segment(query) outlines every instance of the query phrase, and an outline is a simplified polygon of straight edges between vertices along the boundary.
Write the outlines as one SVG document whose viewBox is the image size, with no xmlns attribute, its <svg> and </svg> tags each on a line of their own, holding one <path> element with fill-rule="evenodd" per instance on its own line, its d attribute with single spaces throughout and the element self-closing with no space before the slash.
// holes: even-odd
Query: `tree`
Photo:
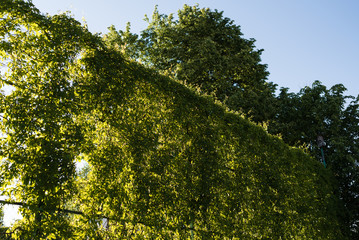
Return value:
<svg viewBox="0 0 359 240">
<path fill-rule="evenodd" d="M 343 204 L 342 226 L 355 238 L 358 231 L 358 169 L 357 153 L 358 133 L 358 99 L 343 95 L 345 88 L 341 83 L 328 89 L 319 82 L 314 82 L 313 86 L 304 88 L 299 94 L 289 93 L 284 87 L 278 97 L 274 97 L 275 86 L 265 81 L 268 74 L 266 66 L 260 63 L 260 55 L 262 50 L 256 50 L 253 39 L 248 40 L 243 38 L 239 26 L 234 25 L 230 19 L 222 17 L 224 13 L 185 5 L 183 9 L 178 11 L 178 21 L 171 15 L 159 14 L 156 8 L 150 22 L 147 17 L 148 27 L 142 33 L 140 37 L 131 33 L 129 27 L 124 31 L 117 32 L 114 27 L 110 28 L 110 32 L 104 37 L 109 46 L 117 46 L 125 56 L 134 59 L 154 68 L 176 80 L 191 86 L 199 87 L 202 93 L 213 95 L 231 109 L 241 111 L 255 122 L 268 122 L 268 131 L 273 134 L 279 134 L 288 145 L 300 147 L 310 146 L 309 153 L 318 160 L 322 158 L 320 149 L 315 145 L 318 134 L 324 134 L 327 144 L 325 151 L 325 156 L 328 166 L 337 181 L 337 193 Z M 352 99 L 351 103 L 345 104 L 348 99 Z"/>
<path fill-rule="evenodd" d="M 337 204 L 332 192 L 332 183 L 328 174 L 322 166 L 298 149 L 291 149 L 277 138 L 267 135 L 263 129 L 248 122 L 237 115 L 229 113 L 209 99 L 197 95 L 180 84 L 134 64 L 124 65 L 118 62 L 119 73 L 126 73 L 129 67 L 136 78 L 108 78 L 106 94 L 97 91 L 93 92 L 100 100 L 96 110 L 79 120 L 89 125 L 84 136 L 87 141 L 84 153 L 93 169 L 87 189 L 84 194 L 84 212 L 93 217 L 91 222 L 96 223 L 96 207 L 101 206 L 101 211 L 110 218 L 110 232 L 106 232 L 102 235 L 130 238 L 140 237 L 181 239 L 189 237 L 192 229 L 195 238 L 216 239 L 230 239 L 235 237 L 245 239 L 267 238 L 272 239 L 282 238 L 319 239 L 344 238 L 338 230 L 337 219 Z M 103 78 L 99 73 L 107 75 L 107 71 L 87 68 L 89 81 L 97 81 Z M 124 97 L 117 92 L 121 90 L 121 83 L 136 87 Z M 87 230 L 93 238 L 101 229 L 94 223 Z M 99 68 L 114 69 L 113 66 L 99 64 Z M 90 62 L 96 62 L 105 55 L 100 55 Z M 86 218 L 83 222 L 89 222 Z"/>
<path fill-rule="evenodd" d="M 198 239 L 284 239 L 345 239 L 338 225 L 338 206 L 330 174 L 319 163 L 299 149 L 291 148 L 278 138 L 270 135 L 260 127 L 214 103 L 212 98 L 203 96 L 157 71 L 125 58 L 121 52 L 109 47 L 68 15 L 43 16 L 30 2 L 5 0 L 0 7 L 1 19 L 0 57 L 8 65 L 7 73 L 1 77 L 1 83 L 13 86 L 15 91 L 8 95 L 1 95 L 1 130 L 4 135 L 1 141 L 0 183 L 2 192 L 18 201 L 26 203 L 21 207 L 24 218 L 20 221 L 21 231 L 17 239 L 156 239 L 185 239 L 192 235 Z M 86 184 L 75 185 L 75 159 L 86 160 L 90 167 Z M 83 215 L 72 220 L 59 211 L 75 194 Z M 107 230 L 99 224 L 105 215 L 111 222 Z"/>
<path fill-rule="evenodd" d="M 117 33 L 114 27 L 109 28 L 110 32 L 105 36 L 105 40 L 111 44 L 119 46 L 129 56 L 140 61 L 146 65 L 154 68 L 167 75 L 188 85 L 198 87 L 202 93 L 213 95 L 219 100 L 224 103 L 232 110 L 241 111 L 248 117 L 257 122 L 267 121 L 273 113 L 275 84 L 266 81 L 268 74 L 266 65 L 261 63 L 260 57 L 262 50 L 257 50 L 254 45 L 255 39 L 244 39 L 239 26 L 235 25 L 233 21 L 223 16 L 223 12 L 213 11 L 207 8 L 202 9 L 197 6 L 192 6 L 185 5 L 183 9 L 178 11 L 178 20 L 175 20 L 172 14 L 168 16 L 161 14 L 155 9 L 151 21 L 147 17 L 148 27 L 142 33 L 140 38 L 136 41 L 137 35 L 129 33 L 129 28 Z"/>
<path fill-rule="evenodd" d="M 73 121 L 76 114 L 74 86 L 72 80 L 72 67 L 85 41 L 91 43 L 87 37 L 91 36 L 93 42 L 95 38 L 88 34 L 78 22 L 66 15 L 43 16 L 30 1 L 18 1 L 6 0 L 1 2 L 0 11 L 0 55 L 2 62 L 6 64 L 7 73 L 1 76 L 1 86 L 7 85 L 13 87 L 13 91 L 7 95 L 1 95 L 0 106 L 1 116 L 1 130 L 3 134 L 0 144 L 1 148 L 0 154 L 2 159 L 0 168 L 1 174 L 2 193 L 27 205 L 21 209 L 23 219 L 21 224 L 22 234 L 21 239 L 41 239 L 61 236 L 67 238 L 71 236 L 70 229 L 61 212 L 56 211 L 67 198 L 73 187 L 73 176 L 75 172 L 75 164 L 73 160 L 76 155 L 81 136 L 78 125 Z"/>
<path fill-rule="evenodd" d="M 327 144 L 325 151 L 325 157 L 329 167 L 337 181 L 337 194 L 343 202 L 343 227 L 355 237 L 358 231 L 358 187 L 357 183 L 358 173 L 357 149 L 358 137 L 358 100 L 350 96 L 344 96 L 345 87 L 340 84 L 328 89 L 319 82 L 314 82 L 313 86 L 302 89 L 298 94 L 290 93 L 284 87 L 278 97 L 274 97 L 274 84 L 265 82 L 267 75 L 266 66 L 260 63 L 261 50 L 255 50 L 254 39 L 247 40 L 243 38 L 239 26 L 234 25 L 230 19 L 224 18 L 222 12 L 186 6 L 178 12 L 178 21 L 171 15 L 159 14 L 155 8 L 151 21 L 147 18 L 148 26 L 137 40 L 138 36 L 129 32 L 129 27 L 124 31 L 117 32 L 113 26 L 105 37 L 105 41 L 111 46 L 117 46 L 125 56 L 134 59 L 154 68 L 176 80 L 186 84 L 198 87 L 202 93 L 212 94 L 232 110 L 240 110 L 256 122 L 268 121 L 268 131 L 273 134 L 279 134 L 287 144 L 298 147 L 309 146 L 309 153 L 318 160 L 322 158 L 321 152 L 316 143 L 318 134 L 324 134 Z M 346 105 L 348 98 L 352 101 Z"/>
<path fill-rule="evenodd" d="M 337 193 L 341 200 L 344 208 L 342 218 L 343 226 L 351 235 L 351 239 L 357 239 L 359 231 L 358 225 L 359 217 L 359 169 L 358 165 L 359 147 L 359 97 L 345 96 L 344 93 L 346 89 L 342 84 L 338 84 L 328 89 L 318 81 L 315 81 L 312 86 L 301 89 L 299 93 L 288 93 L 288 89 L 282 88 L 278 98 L 278 112 L 268 128 L 269 133 L 280 134 L 285 142 L 293 146 L 307 146 L 310 154 L 318 159 L 322 158 L 320 149 L 318 147 L 316 141 L 318 135 L 323 135 L 325 139 L 326 145 L 324 149 L 325 160 L 337 182 Z"/>
</svg>

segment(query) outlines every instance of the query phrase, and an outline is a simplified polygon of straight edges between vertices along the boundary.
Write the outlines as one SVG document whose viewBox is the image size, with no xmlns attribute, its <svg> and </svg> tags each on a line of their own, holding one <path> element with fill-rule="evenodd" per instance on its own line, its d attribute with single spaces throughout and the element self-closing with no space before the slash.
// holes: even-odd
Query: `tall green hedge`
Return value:
<svg viewBox="0 0 359 240">
<path fill-rule="evenodd" d="M 337 222 L 338 207 L 333 192 L 332 178 L 322 165 L 308 156 L 301 150 L 288 147 L 279 138 L 268 135 L 264 129 L 249 122 L 236 113 L 229 112 L 209 97 L 199 95 L 193 90 L 125 58 L 118 51 L 106 47 L 99 37 L 91 34 L 68 15 L 42 16 L 30 2 L 4 0 L 1 10 L 1 57 L 8 67 L 8 73 L 1 77 L 1 82 L 14 88 L 11 94 L 1 96 L 1 129 L 5 136 L 1 141 L 1 185 L 2 193 L 27 204 L 21 208 L 24 218 L 17 224 L 22 230 L 17 237 L 24 239 L 183 239 L 343 239 Z M 76 180 L 75 160 L 86 160 L 91 169 L 86 181 Z M 79 206 L 84 215 L 77 217 L 70 217 L 57 210 L 71 204 Z M 102 215 L 110 219 L 107 228 L 102 225 Z"/>
</svg>

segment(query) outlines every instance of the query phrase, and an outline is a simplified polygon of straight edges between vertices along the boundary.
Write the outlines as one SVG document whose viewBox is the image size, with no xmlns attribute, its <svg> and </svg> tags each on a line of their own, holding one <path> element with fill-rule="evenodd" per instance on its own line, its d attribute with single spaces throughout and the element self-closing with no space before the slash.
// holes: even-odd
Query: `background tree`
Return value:
<svg viewBox="0 0 359 240">
<path fill-rule="evenodd" d="M 357 239 L 359 231 L 358 220 L 359 222 L 359 169 L 358 165 L 359 147 L 359 98 L 343 95 L 346 89 L 342 84 L 338 84 L 328 89 L 318 81 L 315 81 L 312 86 L 301 89 L 299 93 L 288 93 L 288 89 L 282 88 L 278 98 L 278 111 L 275 117 L 269 125 L 268 132 L 275 134 L 280 134 L 285 142 L 293 146 L 306 146 L 310 154 L 319 160 L 321 157 L 321 152 L 317 145 L 316 140 L 319 134 L 323 135 L 327 145 L 324 149 L 325 159 L 328 167 L 332 172 L 337 182 L 337 193 L 341 200 L 344 208 L 342 217 L 343 225 L 347 232 L 350 231 L 351 239 Z"/>
<path fill-rule="evenodd" d="M 129 56 L 183 83 L 200 88 L 200 92 L 213 95 L 231 109 L 240 111 L 257 122 L 267 121 L 273 114 L 275 84 L 266 81 L 268 74 L 266 65 L 261 63 L 260 57 L 262 50 L 257 50 L 254 45 L 255 39 L 244 39 L 239 26 L 234 24 L 232 20 L 223 16 L 223 12 L 213 11 L 207 8 L 185 5 L 183 9 L 178 11 L 178 21 L 171 15 L 159 14 L 156 8 L 150 21 L 147 17 L 148 27 L 141 34 L 140 38 L 136 41 L 137 35 L 130 33 L 128 28 L 117 33 L 114 27 L 109 28 L 110 32 L 104 37 L 107 42 L 118 45 Z"/>
</svg>

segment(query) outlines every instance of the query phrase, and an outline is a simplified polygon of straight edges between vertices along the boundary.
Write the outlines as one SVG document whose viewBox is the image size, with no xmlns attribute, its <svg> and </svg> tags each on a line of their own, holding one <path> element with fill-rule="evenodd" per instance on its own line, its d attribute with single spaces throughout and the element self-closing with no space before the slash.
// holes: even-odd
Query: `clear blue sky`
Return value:
<svg viewBox="0 0 359 240">
<path fill-rule="evenodd" d="M 75 18 L 81 21 L 82 18 L 86 19 L 90 31 L 106 33 L 109 26 L 113 24 L 118 29 L 124 29 L 127 22 L 131 22 L 132 30 L 137 33 L 145 28 L 146 24 L 143 20 L 145 14 L 151 16 L 156 4 L 160 12 L 165 14 L 174 13 L 185 4 L 192 5 L 198 3 L 200 7 L 207 7 L 224 11 L 224 16 L 232 19 L 240 26 L 246 38 L 255 38 L 257 48 L 263 49 L 262 62 L 268 64 L 268 69 L 270 73 L 269 79 L 281 87 L 289 87 L 291 91 L 298 92 L 300 88 L 311 84 L 315 80 L 319 80 L 329 87 L 338 83 L 344 84 L 349 90 L 345 94 L 357 96 L 359 92 L 359 63 L 358 59 L 359 53 L 359 0 L 299 0 L 295 1 L 283 0 L 159 0 L 104 0 L 100 1 L 80 0 L 33 0 L 34 5 L 44 13 L 54 14 L 65 11 L 71 11 Z M 13 209 L 6 214 L 6 223 L 16 215 Z"/>
<path fill-rule="evenodd" d="M 314 80 L 319 80 L 328 87 L 338 83 L 344 84 L 349 90 L 345 94 L 357 96 L 359 92 L 359 76 L 357 72 L 359 68 L 359 0 L 302 0 L 298 1 L 278 0 L 153 0 L 104 0 L 100 1 L 78 0 L 32 0 L 42 13 L 56 14 L 60 11 L 71 11 L 75 18 L 81 21 L 82 18 L 86 19 L 90 31 L 106 33 L 109 26 L 113 24 L 118 29 L 124 29 L 127 22 L 131 22 L 132 30 L 137 33 L 145 28 L 146 24 L 143 20 L 145 14 L 151 16 L 155 5 L 158 5 L 160 13 L 176 13 L 184 4 L 193 5 L 198 3 L 200 7 L 207 7 L 224 11 L 224 16 L 233 19 L 236 25 L 240 25 L 245 37 L 257 39 L 256 47 L 264 50 L 262 57 L 262 62 L 268 65 L 268 69 L 270 73 L 269 79 L 281 87 L 289 87 L 291 91 L 297 92 L 301 88 L 307 85 L 311 85 Z"/>
</svg>

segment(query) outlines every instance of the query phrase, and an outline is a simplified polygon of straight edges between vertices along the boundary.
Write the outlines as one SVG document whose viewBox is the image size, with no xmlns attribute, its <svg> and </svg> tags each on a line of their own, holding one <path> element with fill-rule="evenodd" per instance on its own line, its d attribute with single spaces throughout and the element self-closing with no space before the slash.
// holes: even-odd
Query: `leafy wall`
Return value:
<svg viewBox="0 0 359 240">
<path fill-rule="evenodd" d="M 42 16 L 31 3 L 6 0 L 1 7 L 1 57 L 8 67 L 8 73 L 1 77 L 2 84 L 12 85 L 16 89 L 9 95 L 1 95 L 2 131 L 7 135 L 1 141 L 1 177 L 2 191 L 18 201 L 26 202 L 27 206 L 22 208 L 24 219 L 17 224 L 23 229 L 21 239 L 30 239 L 35 236 L 42 238 L 72 238 L 84 239 L 86 235 L 92 239 L 115 238 L 141 239 L 145 238 L 174 239 L 194 238 L 215 239 L 342 239 L 337 220 L 338 208 L 333 192 L 331 177 L 321 165 L 300 150 L 288 147 L 279 138 L 268 135 L 265 130 L 243 119 L 239 114 L 229 112 L 208 97 L 200 96 L 194 91 L 135 62 L 128 61 L 118 52 L 105 46 L 99 37 L 92 35 L 76 21 L 67 15 Z M 75 173 L 75 163 L 76 159 L 85 159 L 92 167 L 87 180 L 79 185 Z M 57 210 L 70 202 L 75 202 L 84 215 L 79 217 L 70 217 Z M 101 227 L 100 215 L 109 218 L 109 228 Z"/>
<path fill-rule="evenodd" d="M 95 106 L 79 120 L 87 123 L 85 133 L 86 144 L 83 152 L 93 169 L 89 186 L 88 196 L 93 202 L 91 206 L 103 205 L 104 214 L 114 220 L 114 225 L 120 221 L 132 224 L 119 225 L 117 231 L 130 235 L 132 228 L 136 229 L 142 226 L 141 231 L 136 234 L 171 238 L 189 236 L 192 225 L 196 236 L 201 236 L 206 238 L 215 237 L 219 239 L 236 237 L 240 239 L 267 238 L 295 238 L 302 239 L 338 237 L 336 217 L 335 199 L 332 194 L 332 183 L 323 166 L 298 149 L 290 148 L 279 139 L 267 134 L 264 129 L 251 123 L 235 113 L 227 112 L 222 106 L 215 104 L 211 98 L 197 95 L 194 91 L 135 63 L 108 60 L 117 66 L 99 63 L 98 59 L 105 59 L 106 53 L 96 53 L 84 58 L 84 64 L 90 64 L 81 81 L 95 87 L 83 96 L 92 96 L 87 102 L 89 106 Z M 116 68 L 115 78 L 107 78 L 105 89 L 98 90 L 103 84 L 102 80 Z M 99 69 L 90 63 L 98 63 Z"/>
</svg>

